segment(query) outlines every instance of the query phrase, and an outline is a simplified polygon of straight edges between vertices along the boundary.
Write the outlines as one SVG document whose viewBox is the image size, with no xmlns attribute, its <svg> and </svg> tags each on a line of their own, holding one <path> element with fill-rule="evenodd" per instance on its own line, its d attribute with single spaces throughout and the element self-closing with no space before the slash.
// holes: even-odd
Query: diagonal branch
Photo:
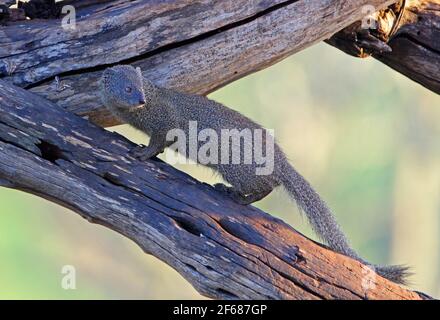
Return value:
<svg viewBox="0 0 440 320">
<path fill-rule="evenodd" d="M 127 155 L 133 144 L 117 134 L 104 130 L 36 95 L 0 80 L 0 185 L 35 194 L 71 209 L 91 222 L 101 224 L 135 241 L 142 249 L 169 264 L 187 279 L 201 294 L 214 298 L 231 299 L 235 298 L 248 299 L 421 299 L 430 297 L 403 288 L 375 274 L 359 262 L 333 252 L 303 236 L 280 220 L 251 206 L 240 206 L 223 197 L 208 186 L 158 160 L 142 163 Z"/>
<path fill-rule="evenodd" d="M 96 81 L 105 67 L 113 64 L 128 63 L 141 67 L 147 78 L 162 86 L 175 88 L 181 91 L 205 94 L 253 72 L 263 69 L 298 51 L 327 38 L 365 15 L 362 6 L 372 5 L 379 9 L 396 1 L 391 0 L 274 0 L 256 1 L 252 0 L 192 1 L 157 1 L 145 0 L 135 1 L 120 0 L 78 9 L 77 30 L 64 31 L 59 20 L 29 21 L 0 28 L 0 76 L 16 84 L 29 89 L 77 114 L 89 116 L 91 120 L 103 126 L 109 126 L 119 123 L 102 106 L 96 96 Z M 61 85 L 54 82 L 55 75 L 60 77 Z"/>
</svg>

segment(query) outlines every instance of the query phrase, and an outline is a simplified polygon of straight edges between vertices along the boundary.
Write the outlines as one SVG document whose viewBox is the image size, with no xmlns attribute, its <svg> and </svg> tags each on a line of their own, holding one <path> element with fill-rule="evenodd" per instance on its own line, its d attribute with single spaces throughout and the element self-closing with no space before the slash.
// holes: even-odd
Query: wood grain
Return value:
<svg viewBox="0 0 440 320">
<path fill-rule="evenodd" d="M 29 89 L 67 109 L 81 115 L 88 116 L 94 122 L 104 126 L 110 126 L 118 123 L 101 105 L 96 92 L 97 80 L 105 66 L 122 63 L 130 63 L 143 69 L 145 76 L 160 85 L 175 88 L 182 91 L 206 94 L 230 82 L 271 65 L 290 55 L 330 36 L 363 16 L 362 6 L 367 4 L 382 8 L 395 1 L 377 0 L 317 0 L 277 1 L 273 0 L 175 1 L 113 1 L 90 9 L 84 8 L 78 11 L 77 29 L 73 32 L 65 32 L 58 21 L 30 21 L 23 25 L 12 25 L 1 29 L 4 35 L 0 37 L 0 66 L 4 79 Z M 54 81 L 54 76 L 59 76 L 63 84 L 60 88 Z"/>
</svg>

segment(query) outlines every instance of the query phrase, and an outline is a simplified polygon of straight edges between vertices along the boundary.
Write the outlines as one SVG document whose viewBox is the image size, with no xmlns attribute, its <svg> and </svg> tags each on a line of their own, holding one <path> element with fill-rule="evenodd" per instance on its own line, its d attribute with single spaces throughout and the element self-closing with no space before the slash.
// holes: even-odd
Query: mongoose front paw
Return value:
<svg viewBox="0 0 440 320">
<path fill-rule="evenodd" d="M 230 193 L 230 187 L 229 187 L 226 185 L 222 183 L 217 183 L 213 185 L 214 189 L 219 192 L 221 193 L 228 194 Z"/>
<path fill-rule="evenodd" d="M 147 146 L 140 145 L 134 148 L 133 148 L 129 155 L 131 155 L 136 158 L 142 161 L 148 160 L 149 159 L 155 157 L 158 153 L 156 152 L 151 148 Z"/>
</svg>

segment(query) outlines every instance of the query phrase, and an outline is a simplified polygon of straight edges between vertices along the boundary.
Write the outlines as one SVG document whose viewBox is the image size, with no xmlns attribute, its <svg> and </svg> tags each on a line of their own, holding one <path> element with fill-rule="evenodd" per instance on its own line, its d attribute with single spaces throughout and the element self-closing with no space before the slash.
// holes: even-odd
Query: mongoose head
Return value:
<svg viewBox="0 0 440 320">
<path fill-rule="evenodd" d="M 104 103 L 107 107 L 119 109 L 116 111 L 134 111 L 142 107 L 146 104 L 141 70 L 128 65 L 119 65 L 114 67 L 108 68 L 103 73 L 100 84 L 101 88 L 101 97 Z"/>
</svg>

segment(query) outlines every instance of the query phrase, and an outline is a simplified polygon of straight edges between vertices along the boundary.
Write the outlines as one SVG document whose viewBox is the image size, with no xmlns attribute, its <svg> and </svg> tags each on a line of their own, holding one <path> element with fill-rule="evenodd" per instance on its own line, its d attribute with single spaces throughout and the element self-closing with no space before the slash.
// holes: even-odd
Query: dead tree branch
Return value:
<svg viewBox="0 0 440 320">
<path fill-rule="evenodd" d="M 60 20 L 30 20 L 0 28 L 0 77 L 33 91 L 77 114 L 89 116 L 91 120 L 103 126 L 113 125 L 118 123 L 101 105 L 96 93 L 96 81 L 105 67 L 113 64 L 128 63 L 141 67 L 146 77 L 160 85 L 194 93 L 205 94 L 241 77 L 269 66 L 294 53 L 327 38 L 365 15 L 361 7 L 367 4 L 381 9 L 394 2 L 389 0 L 303 0 L 289 1 L 275 0 L 263 1 L 235 0 L 213 1 L 137 1 L 119 0 L 91 6 L 80 7 L 77 11 L 77 28 L 73 31 L 67 31 L 62 28 Z M 54 81 L 55 75 L 60 78 L 61 84 Z"/>
<path fill-rule="evenodd" d="M 333 252 L 301 235 L 282 221 L 253 207 L 235 204 L 208 186 L 158 160 L 153 160 L 142 163 L 127 155 L 133 144 L 117 134 L 106 131 L 36 95 L 0 80 L 0 185 L 32 193 L 71 209 L 91 222 L 101 224 L 135 241 L 144 251 L 157 257 L 177 270 L 202 294 L 212 298 L 229 299 L 414 299 L 429 298 L 421 294 L 405 289 L 374 274 L 359 262 Z"/>
</svg>

